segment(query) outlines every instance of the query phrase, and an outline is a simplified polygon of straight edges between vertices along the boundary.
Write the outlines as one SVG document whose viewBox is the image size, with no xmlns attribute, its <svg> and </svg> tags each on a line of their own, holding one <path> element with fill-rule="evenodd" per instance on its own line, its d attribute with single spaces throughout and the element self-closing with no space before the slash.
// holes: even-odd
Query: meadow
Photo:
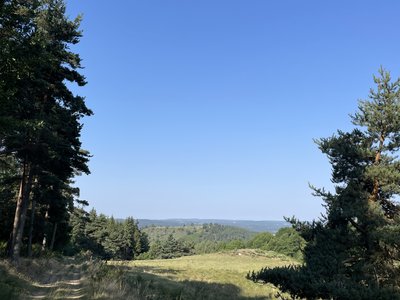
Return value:
<svg viewBox="0 0 400 300">
<path fill-rule="evenodd" d="M 258 270 L 265 266 L 272 267 L 294 264 L 299 264 L 295 260 L 286 256 L 272 252 L 245 249 L 226 252 L 189 256 L 165 260 L 148 260 L 125 262 L 109 262 L 114 268 L 114 273 L 118 270 L 125 270 L 119 275 L 125 278 L 120 281 L 126 282 L 128 286 L 135 286 L 136 295 L 140 297 L 131 299 L 274 299 L 279 290 L 270 285 L 255 283 L 246 279 L 246 275 L 249 271 Z"/>
<path fill-rule="evenodd" d="M 299 263 L 293 259 L 277 253 L 258 250 L 245 249 L 226 252 L 180 257 L 175 259 L 124 261 L 87 261 L 80 259 L 59 258 L 26 260 L 16 269 L 5 261 L 0 262 L 1 277 L 0 282 L 2 289 L 0 293 L 1 299 L 147 299 L 159 300 L 178 299 L 274 299 L 278 291 L 273 285 L 255 283 L 246 279 L 246 275 L 249 271 L 256 270 L 266 266 L 273 267 Z"/>
</svg>

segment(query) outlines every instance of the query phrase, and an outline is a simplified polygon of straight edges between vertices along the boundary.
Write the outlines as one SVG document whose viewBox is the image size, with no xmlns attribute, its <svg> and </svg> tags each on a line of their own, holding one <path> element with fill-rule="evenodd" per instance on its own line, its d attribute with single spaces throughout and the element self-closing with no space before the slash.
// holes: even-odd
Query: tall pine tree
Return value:
<svg viewBox="0 0 400 300">
<path fill-rule="evenodd" d="M 304 252 L 304 265 L 299 267 L 264 269 L 257 273 L 252 273 L 251 279 L 273 283 L 293 296 L 310 299 L 400 299 L 400 207 L 396 200 L 400 193 L 400 162 L 397 156 L 400 146 L 400 80 L 392 81 L 389 73 L 381 68 L 378 77 L 373 78 L 377 89 L 371 89 L 368 101 L 360 101 L 358 111 L 351 119 L 357 127 L 351 132 L 340 132 L 329 138 L 324 138 L 316 141 L 322 152 L 327 155 L 332 166 L 332 182 L 336 184 L 334 194 L 321 189 L 313 188 L 315 195 L 322 197 L 325 203 L 326 215 L 320 220 L 310 223 L 306 223 L 291 219 L 292 224 L 308 242 Z"/>
<path fill-rule="evenodd" d="M 1 68 L 0 79 L 0 157 L 11 157 L 19 163 L 19 180 L 14 221 L 10 241 L 10 256 L 17 262 L 21 250 L 27 212 L 30 202 L 33 183 L 44 174 L 51 174 L 58 182 L 56 186 L 65 186 L 76 172 L 89 172 L 87 167 L 88 153 L 81 150 L 80 135 L 81 128 L 80 119 L 91 114 L 82 97 L 74 95 L 66 86 L 67 81 L 83 86 L 86 82 L 83 76 L 76 71 L 80 68 L 80 59 L 78 55 L 70 51 L 69 46 L 78 42 L 81 35 L 79 29 L 79 18 L 72 21 L 65 16 L 65 6 L 63 0 L 32 0 L 28 1 L 8 0 L 0 3 L 0 44 L 1 48 L 0 63 Z M 60 203 L 53 203 L 48 206 L 61 208 Z M 57 213 L 60 217 L 64 213 L 58 209 Z M 63 210 L 67 210 L 66 201 Z M 63 197 L 59 197 L 60 201 L 64 201 Z M 63 190 L 59 190 L 60 196 Z"/>
</svg>

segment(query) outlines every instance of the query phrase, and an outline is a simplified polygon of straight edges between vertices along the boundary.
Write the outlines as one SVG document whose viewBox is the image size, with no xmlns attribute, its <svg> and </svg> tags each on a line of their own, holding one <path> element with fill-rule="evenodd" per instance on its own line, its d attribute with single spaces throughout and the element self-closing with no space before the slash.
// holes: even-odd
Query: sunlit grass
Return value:
<svg viewBox="0 0 400 300">
<path fill-rule="evenodd" d="M 294 264 L 298 264 L 298 262 L 286 256 L 277 254 L 273 252 L 266 252 L 251 250 L 240 250 L 231 252 L 190 256 L 166 260 L 152 260 L 124 262 L 110 262 L 110 264 L 124 268 L 125 276 L 136 284 L 140 283 L 154 297 L 148 299 L 175 299 L 273 299 L 278 290 L 274 286 L 258 284 L 246 279 L 246 275 L 249 271 L 258 270 L 264 267 L 273 267 Z M 165 294 L 157 296 L 160 291 Z"/>
<path fill-rule="evenodd" d="M 5 260 L 0 261 L 0 299 L 86 299 L 87 292 L 84 286 L 83 270 L 84 262 L 79 262 L 69 258 L 61 258 L 57 259 L 51 258 L 41 258 L 39 259 L 21 259 L 19 264 L 16 266 Z"/>
<path fill-rule="evenodd" d="M 182 257 L 177 259 L 155 260 L 121 261 L 110 261 L 106 263 L 99 261 L 81 261 L 67 258 L 23 260 L 17 269 L 6 261 L 0 261 L 0 299 L 122 299 L 126 300 L 135 299 L 163 300 L 182 299 L 194 300 L 199 299 L 221 300 L 248 299 L 273 299 L 278 291 L 274 286 L 255 283 L 246 279 L 246 275 L 249 271 L 258 270 L 264 267 L 273 267 L 299 263 L 289 257 L 272 252 L 264 252 L 260 250 L 246 250 Z"/>
</svg>

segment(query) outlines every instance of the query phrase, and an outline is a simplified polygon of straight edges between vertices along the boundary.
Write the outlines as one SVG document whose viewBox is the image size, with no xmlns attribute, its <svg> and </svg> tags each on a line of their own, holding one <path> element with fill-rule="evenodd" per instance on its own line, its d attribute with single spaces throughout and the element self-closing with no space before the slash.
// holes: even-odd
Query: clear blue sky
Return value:
<svg viewBox="0 0 400 300">
<path fill-rule="evenodd" d="M 259 0 L 135 1 L 81 1 L 67 0 L 68 14 L 73 17 L 82 12 L 84 18 L 82 23 L 83 39 L 73 49 L 81 55 L 89 85 L 73 90 L 86 97 L 88 105 L 96 114 L 84 120 L 83 147 L 93 154 L 90 164 L 92 175 L 78 178 L 76 182 L 81 189 L 81 198 L 87 200 L 100 212 L 117 217 L 154 218 L 218 218 L 266 220 L 295 215 L 303 220 L 317 218 L 323 210 L 320 200 L 312 196 L 307 183 L 330 188 L 330 165 L 313 142 L 313 138 L 330 136 L 338 129 L 349 130 L 351 126 L 348 115 L 356 110 L 358 99 L 367 97 L 369 88 L 373 86 L 372 77 L 381 65 L 392 71 L 394 78 L 400 74 L 399 1 L 264 1 Z"/>
</svg>

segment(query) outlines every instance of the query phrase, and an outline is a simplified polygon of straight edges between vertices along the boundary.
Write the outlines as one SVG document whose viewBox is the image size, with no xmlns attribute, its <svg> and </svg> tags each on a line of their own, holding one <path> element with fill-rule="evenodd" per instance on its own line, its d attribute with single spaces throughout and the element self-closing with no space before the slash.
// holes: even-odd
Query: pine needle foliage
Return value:
<svg viewBox="0 0 400 300">
<path fill-rule="evenodd" d="M 332 181 L 335 185 L 335 191 L 331 192 L 313 187 L 314 195 L 323 198 L 326 214 L 316 222 L 301 222 L 293 218 L 289 220 L 307 242 L 304 252 L 304 265 L 295 267 L 283 267 L 272 269 L 266 269 L 247 275 L 252 280 L 272 283 L 290 294 L 293 298 L 321 299 L 400 299 L 400 206 L 396 201 L 400 193 L 400 162 L 397 156 L 400 146 L 400 80 L 392 80 L 389 72 L 381 68 L 378 76 L 374 77 L 376 88 L 370 90 L 369 99 L 359 101 L 358 111 L 350 117 L 356 128 L 350 132 L 339 131 L 331 137 L 315 140 L 318 147 L 328 158 L 332 166 Z"/>
</svg>

